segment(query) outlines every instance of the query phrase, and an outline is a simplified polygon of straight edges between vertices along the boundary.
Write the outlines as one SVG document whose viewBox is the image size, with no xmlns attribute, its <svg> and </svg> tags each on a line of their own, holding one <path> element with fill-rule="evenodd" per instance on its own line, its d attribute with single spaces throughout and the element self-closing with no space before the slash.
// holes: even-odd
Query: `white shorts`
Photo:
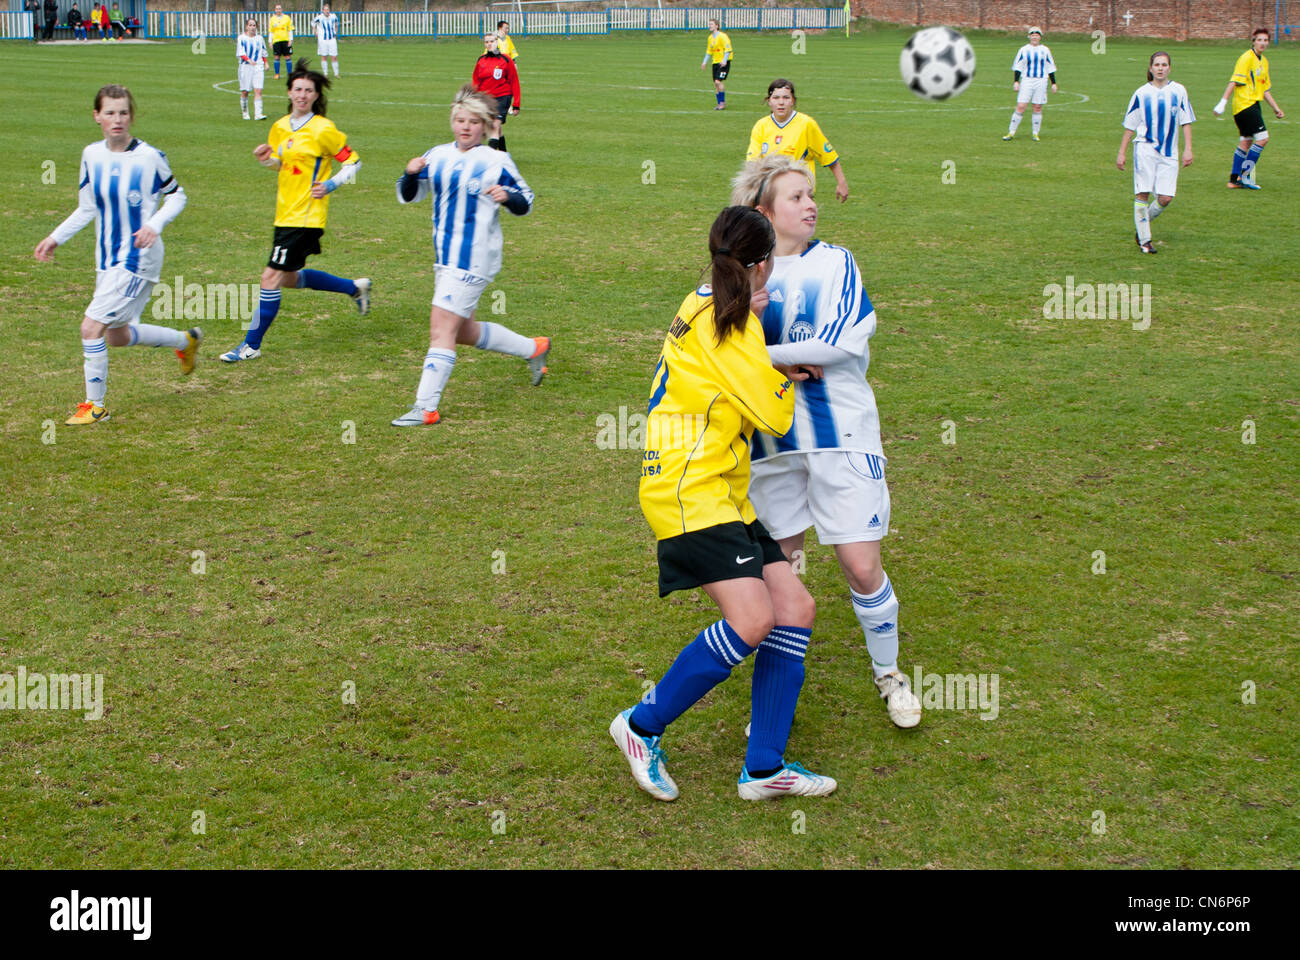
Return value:
<svg viewBox="0 0 1300 960">
<path fill-rule="evenodd" d="M 322 40 L 318 39 L 318 57 L 338 57 L 337 39 Z"/>
<path fill-rule="evenodd" d="M 454 268 L 438 265 L 435 270 L 435 290 L 432 305 L 467 319 L 473 316 L 478 302 L 490 281 L 489 279 Z"/>
<path fill-rule="evenodd" d="M 264 85 L 264 70 L 262 64 L 245 63 L 241 62 L 238 67 L 238 82 L 240 91 L 257 90 L 262 90 Z"/>
<path fill-rule="evenodd" d="M 1021 78 L 1018 94 L 1017 103 L 1030 102 L 1041 105 L 1047 103 L 1047 96 L 1049 80 L 1045 77 L 1041 78 Z"/>
<path fill-rule="evenodd" d="M 1152 143 L 1139 142 L 1134 145 L 1134 194 L 1153 192 L 1157 195 L 1175 196 L 1179 165 L 1178 157 L 1163 157 Z"/>
<path fill-rule="evenodd" d="M 150 298 L 154 283 L 118 267 L 114 267 L 97 273 L 94 298 L 86 310 L 86 316 L 111 328 L 122 327 L 136 322 L 142 314 Z"/>
<path fill-rule="evenodd" d="M 773 538 L 779 541 L 815 526 L 820 544 L 835 544 L 882 540 L 887 535 L 890 515 L 890 498 L 884 474 L 885 458 L 858 452 L 831 450 L 788 454 L 757 460 L 752 463 L 749 496 L 758 516 Z"/>
</svg>

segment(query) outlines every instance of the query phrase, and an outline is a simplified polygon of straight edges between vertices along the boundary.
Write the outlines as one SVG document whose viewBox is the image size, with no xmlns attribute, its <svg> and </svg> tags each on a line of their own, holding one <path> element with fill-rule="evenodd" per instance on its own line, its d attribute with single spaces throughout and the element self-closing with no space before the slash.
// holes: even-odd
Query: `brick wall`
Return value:
<svg viewBox="0 0 1300 960">
<path fill-rule="evenodd" d="M 853 15 L 894 23 L 919 26 L 936 24 L 1019 32 L 1034 24 L 1048 33 L 1088 33 L 1103 29 L 1108 35 L 1165 37 L 1180 40 L 1192 38 L 1235 38 L 1248 42 L 1251 29 L 1262 26 L 1274 29 L 1274 0 L 852 0 Z"/>
</svg>

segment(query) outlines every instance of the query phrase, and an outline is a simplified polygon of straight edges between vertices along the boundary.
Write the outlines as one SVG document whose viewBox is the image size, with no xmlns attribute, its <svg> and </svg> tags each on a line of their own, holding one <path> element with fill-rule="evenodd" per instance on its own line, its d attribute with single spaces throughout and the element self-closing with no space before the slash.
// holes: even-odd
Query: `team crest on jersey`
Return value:
<svg viewBox="0 0 1300 960">
<path fill-rule="evenodd" d="M 767 143 L 763 143 L 760 152 L 760 156 L 765 156 L 769 150 L 769 146 Z"/>
<path fill-rule="evenodd" d="M 790 342 L 801 342 L 810 339 L 813 335 L 814 330 L 812 325 L 808 320 L 800 319 L 791 325 L 789 332 L 789 338 Z"/>
<path fill-rule="evenodd" d="M 783 137 L 782 135 L 778 134 L 775 137 L 774 143 L 778 146 L 781 144 Z"/>
<path fill-rule="evenodd" d="M 832 147 L 828 142 L 824 144 L 823 151 L 825 153 L 829 153 L 834 151 Z"/>
<path fill-rule="evenodd" d="M 467 192 L 470 196 L 474 196 L 478 195 L 481 188 L 481 183 L 479 179 L 475 178 L 468 181 L 466 188 Z"/>
<path fill-rule="evenodd" d="M 142 201 L 142 195 L 140 191 L 136 190 L 130 190 L 127 195 L 127 201 L 130 207 L 137 207 L 141 205 Z"/>
<path fill-rule="evenodd" d="M 501 67 L 496 67 L 493 71 L 493 78 L 498 80 L 502 79 L 504 71 Z"/>
</svg>

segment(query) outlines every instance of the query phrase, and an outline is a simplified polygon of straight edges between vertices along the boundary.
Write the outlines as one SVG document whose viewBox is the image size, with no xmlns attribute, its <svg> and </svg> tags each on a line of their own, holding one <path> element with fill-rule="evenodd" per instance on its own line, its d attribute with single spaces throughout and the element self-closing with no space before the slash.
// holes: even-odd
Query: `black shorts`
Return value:
<svg viewBox="0 0 1300 960">
<path fill-rule="evenodd" d="M 1240 134 L 1244 138 L 1254 138 L 1256 134 L 1266 131 L 1260 103 L 1257 101 L 1233 116 Z"/>
<path fill-rule="evenodd" d="M 498 118 L 503 125 L 506 122 L 513 98 L 512 94 L 505 97 L 496 97 Z"/>
<path fill-rule="evenodd" d="M 713 80 L 717 81 L 725 81 L 733 65 L 731 60 L 726 63 L 714 63 L 712 67 Z"/>
<path fill-rule="evenodd" d="M 661 598 L 676 590 L 692 589 L 706 583 L 750 577 L 762 578 L 764 565 L 787 560 L 780 547 L 760 522 L 756 520 L 747 525 L 739 521 L 725 523 L 658 541 L 659 589 Z"/>
<path fill-rule="evenodd" d="M 292 55 L 292 50 L 290 41 L 275 41 L 272 46 L 272 52 L 275 57 L 288 57 Z"/>
<path fill-rule="evenodd" d="M 275 226 L 274 231 L 273 248 L 266 266 L 286 272 L 296 272 L 304 267 L 308 256 L 321 254 L 320 240 L 324 229 Z"/>
</svg>

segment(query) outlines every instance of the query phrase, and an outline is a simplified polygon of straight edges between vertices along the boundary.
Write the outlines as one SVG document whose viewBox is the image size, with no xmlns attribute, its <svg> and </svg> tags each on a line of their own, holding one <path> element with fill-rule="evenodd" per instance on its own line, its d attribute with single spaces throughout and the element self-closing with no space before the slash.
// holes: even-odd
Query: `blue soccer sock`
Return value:
<svg viewBox="0 0 1300 960">
<path fill-rule="evenodd" d="M 1248 154 L 1239 147 L 1234 150 L 1232 169 L 1230 179 L 1234 181 L 1239 179 L 1245 159 Z"/>
<path fill-rule="evenodd" d="M 335 276 L 324 272 L 311 269 L 301 269 L 298 276 L 298 287 L 322 291 L 343 293 L 349 296 L 355 296 L 358 292 L 356 284 L 352 280 Z"/>
<path fill-rule="evenodd" d="M 1256 166 L 1263 149 L 1263 145 L 1259 143 L 1255 143 L 1246 154 L 1244 159 L 1240 167 L 1240 177 L 1249 177 Z"/>
<path fill-rule="evenodd" d="M 715 92 L 715 97 L 717 104 L 722 105 L 725 101 L 725 92 Z"/>
<path fill-rule="evenodd" d="M 746 769 L 751 777 L 760 778 L 773 775 L 784 766 L 784 754 L 805 674 L 804 660 L 811 633 L 811 629 L 787 626 L 776 626 L 760 645 L 756 657 L 751 689 L 751 725 L 745 763 Z"/>
<path fill-rule="evenodd" d="M 683 649 L 663 678 L 635 707 L 629 719 L 633 730 L 643 736 L 659 736 L 670 724 L 714 687 L 730 676 L 731 670 L 753 651 L 725 620 L 719 620 L 708 627 Z"/>
<path fill-rule="evenodd" d="M 260 349 L 262 340 L 278 312 L 281 301 L 281 292 L 279 288 L 272 289 L 260 288 L 260 294 L 258 311 L 245 334 L 244 342 L 254 349 Z"/>
</svg>

